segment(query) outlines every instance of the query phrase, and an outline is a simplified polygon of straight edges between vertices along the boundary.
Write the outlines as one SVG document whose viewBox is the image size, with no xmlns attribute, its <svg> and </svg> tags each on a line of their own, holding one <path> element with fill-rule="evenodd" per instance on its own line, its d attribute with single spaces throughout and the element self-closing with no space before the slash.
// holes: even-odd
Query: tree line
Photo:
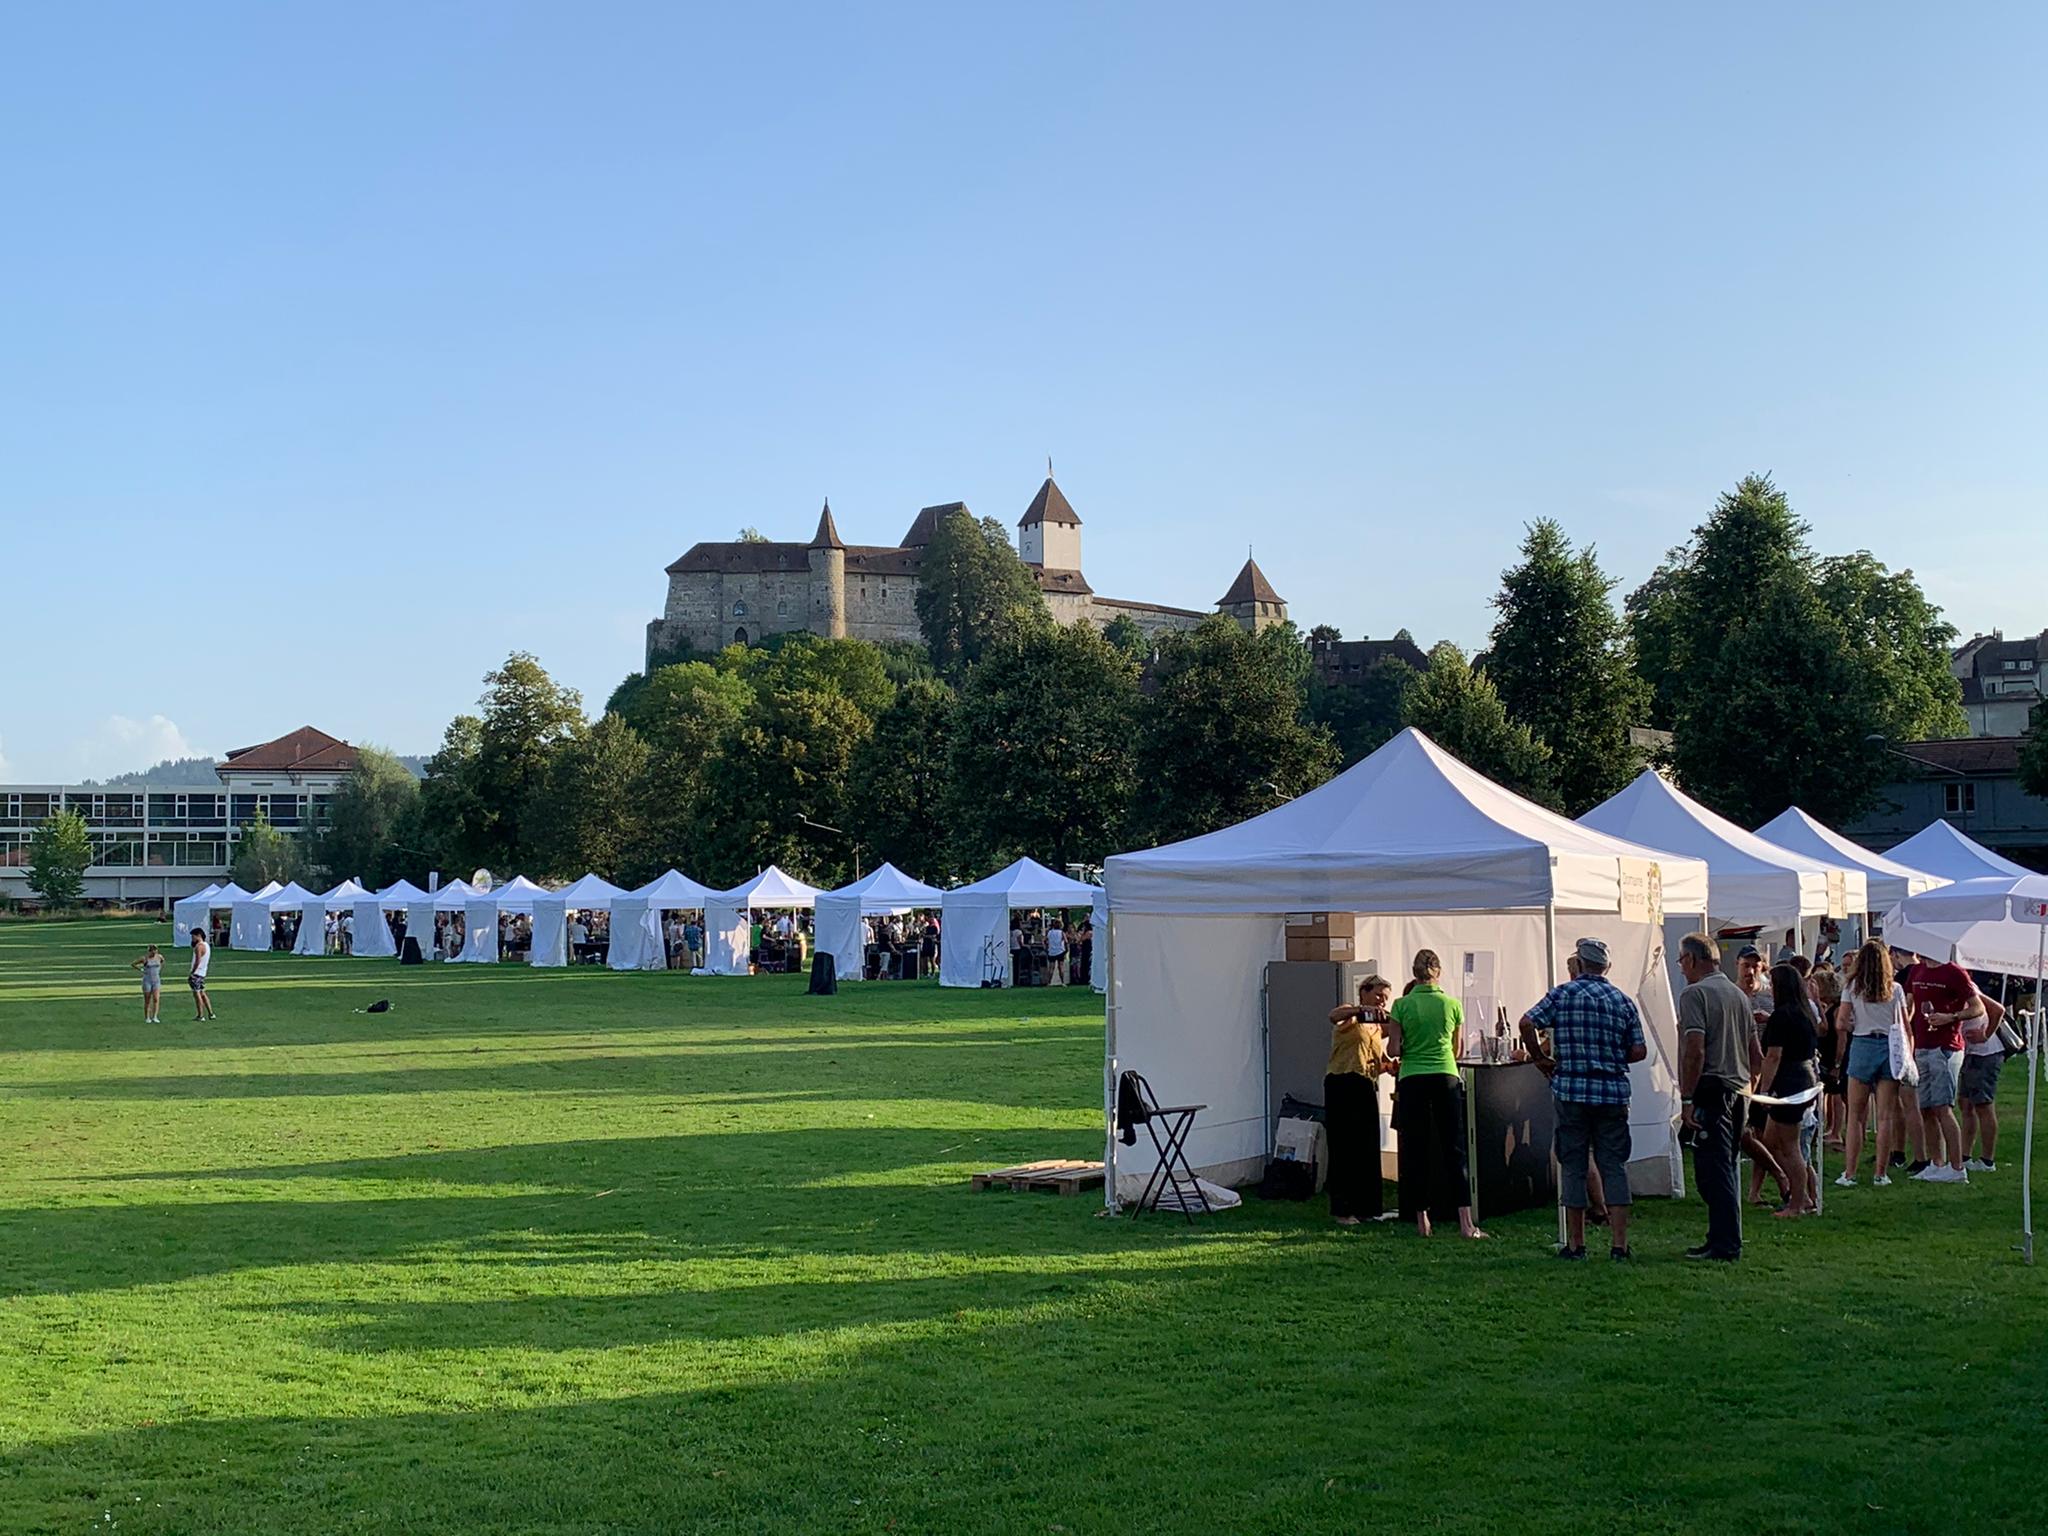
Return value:
<svg viewBox="0 0 2048 1536">
<path fill-rule="evenodd" d="M 1868 811 L 1891 775 L 1885 743 L 1964 733 L 1959 686 L 1948 668 L 1954 633 L 1908 571 L 1890 571 L 1867 552 L 1822 556 L 1775 484 L 1745 477 L 1622 604 L 1591 546 L 1576 547 L 1553 520 L 1532 523 L 1493 600 L 1496 622 L 1478 655 L 1440 641 L 1419 669 L 1390 654 L 1338 683 L 1317 676 L 1311 644 L 1340 632 L 1278 624 L 1253 635 L 1224 615 L 1151 638 L 1125 617 L 1103 630 L 1055 624 L 1001 524 L 957 511 L 934 532 L 915 599 L 923 644 L 881 644 L 792 633 L 706 655 L 669 654 L 623 680 L 595 718 L 529 654 L 514 654 L 486 677 L 476 712 L 456 716 L 418 779 L 390 754 L 367 747 L 317 835 L 250 827 L 238 846 L 237 881 L 358 875 L 374 883 L 482 868 L 548 878 L 594 872 L 633 884 L 676 866 L 715 886 L 735 883 L 771 861 L 817 883 L 838 883 L 886 859 L 933 882 L 977 877 L 1022 854 L 1059 867 L 1227 826 L 1312 788 L 1410 725 L 1492 779 L 1569 816 L 1588 810 L 1657 759 L 1706 804 L 1749 826 L 1795 802 L 1829 823 Z M 2048 770 L 2040 728 L 2028 750 Z"/>
</svg>

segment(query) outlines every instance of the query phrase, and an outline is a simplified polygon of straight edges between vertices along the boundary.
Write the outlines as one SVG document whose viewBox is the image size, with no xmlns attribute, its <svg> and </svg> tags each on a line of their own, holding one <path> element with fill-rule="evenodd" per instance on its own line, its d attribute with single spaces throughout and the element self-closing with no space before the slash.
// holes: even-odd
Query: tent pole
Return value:
<svg viewBox="0 0 2048 1536">
<path fill-rule="evenodd" d="M 2044 1017 L 2048 1017 L 2048 1007 L 2044 1007 L 2044 998 L 2048 998 L 2048 913 L 2036 914 L 2043 919 L 2038 928 L 2035 1003 L 2029 1030 L 2028 1090 L 2022 1165 L 2023 1227 L 2022 1250 L 2025 1264 L 2033 1264 L 2033 1239 L 2031 1213 L 2031 1176 L 2037 1091 L 2044 1038 L 2048 1033 L 2043 1027 Z"/>
<path fill-rule="evenodd" d="M 1119 1210 L 1116 1190 L 1114 1109 L 1116 1092 L 1116 1030 L 1117 1014 L 1115 920 L 1114 908 L 1107 910 L 1104 940 L 1105 1002 L 1104 1112 L 1105 1120 L 1104 1190 L 1106 1210 L 1113 1215 Z"/>
<path fill-rule="evenodd" d="M 1547 990 L 1558 986 L 1558 946 L 1555 899 L 1554 894 L 1546 901 L 1544 911 Z M 1555 1154 L 1555 1142 L 1553 1133 L 1552 1161 L 1554 1182 L 1558 1190 L 1557 1221 L 1558 1245 L 1560 1249 L 1566 1246 L 1568 1239 L 1567 1222 L 1559 1167 Z"/>
</svg>

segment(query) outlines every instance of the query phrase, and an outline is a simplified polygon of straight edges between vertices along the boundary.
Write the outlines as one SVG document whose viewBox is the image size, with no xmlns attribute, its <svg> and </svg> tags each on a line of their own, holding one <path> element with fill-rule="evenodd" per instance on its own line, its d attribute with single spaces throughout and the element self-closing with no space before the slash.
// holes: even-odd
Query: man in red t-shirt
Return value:
<svg viewBox="0 0 2048 1536">
<path fill-rule="evenodd" d="M 1963 1052 L 1965 1023 L 1985 1016 L 1984 1002 L 1967 971 L 1952 963 L 1933 964 L 1920 959 L 1899 975 L 1910 1005 L 1915 1064 L 1919 1074 L 1918 1103 L 1932 1163 L 1914 1177 L 1931 1182 L 1966 1183 L 1961 1132 L 1954 1108 Z"/>
</svg>

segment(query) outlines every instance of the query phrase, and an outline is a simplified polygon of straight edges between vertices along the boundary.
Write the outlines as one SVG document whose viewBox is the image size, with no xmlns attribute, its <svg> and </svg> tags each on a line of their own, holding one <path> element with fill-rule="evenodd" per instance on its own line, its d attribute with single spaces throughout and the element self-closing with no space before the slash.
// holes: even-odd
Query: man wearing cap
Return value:
<svg viewBox="0 0 2048 1536">
<path fill-rule="evenodd" d="M 1628 1119 L 1630 1093 L 1629 1064 L 1645 1060 L 1648 1045 L 1636 1003 L 1606 978 L 1611 956 L 1603 940 L 1582 937 L 1576 944 L 1579 975 L 1549 992 L 1520 1019 L 1519 1032 L 1532 1061 L 1550 1077 L 1556 1104 L 1555 1156 L 1568 1231 L 1560 1258 L 1584 1259 L 1588 1151 L 1600 1172 L 1612 1226 L 1611 1258 L 1624 1261 L 1631 1256 L 1628 1233 L 1631 1199 L 1627 1170 L 1631 1147 Z M 1537 1033 L 1550 1030 L 1550 1049 L 1546 1051 Z"/>
</svg>

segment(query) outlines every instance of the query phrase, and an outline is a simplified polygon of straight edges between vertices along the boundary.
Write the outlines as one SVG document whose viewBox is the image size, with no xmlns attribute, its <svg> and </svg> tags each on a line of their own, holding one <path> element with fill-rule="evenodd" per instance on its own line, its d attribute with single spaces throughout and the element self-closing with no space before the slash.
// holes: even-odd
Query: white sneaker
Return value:
<svg viewBox="0 0 2048 1536">
<path fill-rule="evenodd" d="M 1949 1184 L 1961 1183 L 1966 1185 L 1969 1181 L 1968 1174 L 1964 1169 L 1950 1167 L 1945 1165 L 1934 1165 L 1926 1175 L 1928 1181 Z"/>
<path fill-rule="evenodd" d="M 1872 1178 L 1872 1183 L 1873 1187 L 1886 1187 L 1890 1185 L 1892 1181 L 1888 1174 L 1881 1173 Z"/>
<path fill-rule="evenodd" d="M 1964 1167 L 1966 1172 L 1996 1172 L 1996 1163 L 1974 1157 L 1966 1160 Z"/>
<path fill-rule="evenodd" d="M 1943 1182 L 1942 1175 L 1945 1170 L 1945 1165 L 1931 1163 L 1918 1172 L 1910 1175 L 1913 1180 Z"/>
<path fill-rule="evenodd" d="M 1855 1187 L 1858 1181 L 1850 1175 L 1843 1173 L 1836 1178 L 1833 1182 L 1836 1187 L 1843 1188 Z"/>
</svg>

